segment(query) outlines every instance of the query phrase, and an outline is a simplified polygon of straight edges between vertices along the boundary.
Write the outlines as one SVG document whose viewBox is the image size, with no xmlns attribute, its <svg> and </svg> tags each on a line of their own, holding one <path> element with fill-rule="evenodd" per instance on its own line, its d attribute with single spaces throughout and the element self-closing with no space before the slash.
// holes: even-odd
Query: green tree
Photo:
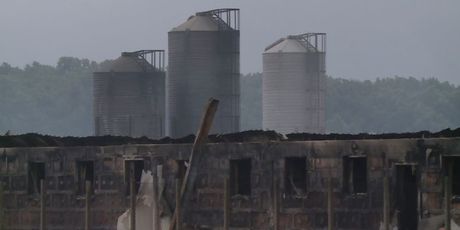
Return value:
<svg viewBox="0 0 460 230">
<path fill-rule="evenodd" d="M 326 120 L 327 132 L 350 133 L 368 132 L 372 133 L 393 132 L 407 132 L 425 130 L 436 131 L 448 128 L 460 127 L 460 87 L 433 78 L 420 80 L 412 77 L 407 78 L 395 76 L 390 78 L 381 78 L 374 81 L 367 80 L 363 81 L 327 77 Z M 242 76 L 241 81 L 241 130 L 262 129 L 261 97 L 262 91 L 261 85 L 263 76 L 259 73 Z"/>
<path fill-rule="evenodd" d="M 27 65 L 18 71 L 5 71 L 0 74 L 0 91 L 2 95 L 0 98 L 0 111 L 2 115 L 0 118 L 0 133 L 5 133 L 8 129 L 14 134 L 30 132 L 35 132 L 56 135 L 71 135 L 84 136 L 92 134 L 92 68 L 97 68 L 97 64 L 94 62 L 71 58 L 71 62 L 80 63 L 66 69 L 59 71 L 57 67 L 43 65 L 37 62 Z M 64 59 L 60 58 L 61 68 L 66 65 Z M 7 67 L 10 65 L 1 65 Z"/>
</svg>

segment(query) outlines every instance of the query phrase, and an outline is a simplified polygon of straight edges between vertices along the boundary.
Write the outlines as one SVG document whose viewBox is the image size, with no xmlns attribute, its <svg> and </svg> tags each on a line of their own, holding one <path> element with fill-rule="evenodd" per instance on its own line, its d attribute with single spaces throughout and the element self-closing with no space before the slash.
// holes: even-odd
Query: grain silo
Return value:
<svg viewBox="0 0 460 230">
<path fill-rule="evenodd" d="M 240 91 L 239 80 L 240 76 L 239 59 L 239 41 L 240 37 L 239 26 L 239 9 L 219 9 L 196 13 L 185 22 L 174 28 L 168 34 L 169 53 L 168 78 L 168 112 L 170 136 L 179 137 L 195 133 L 199 126 L 204 107 L 211 96 L 220 101 L 218 110 L 215 116 L 211 133 L 230 133 L 239 131 L 239 97 Z"/>
<path fill-rule="evenodd" d="M 95 134 L 99 136 L 104 135 L 129 136 L 135 137 L 146 136 L 152 138 L 159 138 L 164 136 L 165 125 L 165 87 L 164 50 L 142 50 L 134 52 L 123 52 L 120 57 L 93 74 L 93 81 Z"/>
<path fill-rule="evenodd" d="M 305 34 L 290 36 L 279 40 L 266 48 L 263 57 L 263 129 L 268 130 L 275 130 L 284 134 L 296 132 L 321 133 L 325 133 L 325 99 L 326 77 L 325 72 L 326 34 L 322 33 L 307 33 Z"/>
</svg>

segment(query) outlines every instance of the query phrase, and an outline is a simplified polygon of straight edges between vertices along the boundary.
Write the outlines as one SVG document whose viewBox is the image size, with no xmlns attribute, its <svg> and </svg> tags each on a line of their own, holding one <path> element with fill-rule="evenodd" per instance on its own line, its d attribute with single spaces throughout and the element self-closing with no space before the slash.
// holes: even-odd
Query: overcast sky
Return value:
<svg viewBox="0 0 460 230">
<path fill-rule="evenodd" d="M 173 27 L 183 22 L 195 12 L 216 8 L 236 7 L 241 9 L 241 71 L 244 73 L 262 71 L 261 54 L 266 46 L 286 35 L 308 32 L 327 32 L 327 74 L 337 77 L 360 79 L 372 79 L 390 76 L 436 77 L 460 85 L 460 1 L 408 0 L 383 0 L 379 1 L 359 0 L 316 1 L 300 0 L 122 0 L 1 0 L 0 9 L 0 62 L 7 62 L 16 66 L 22 66 L 35 60 L 41 63 L 55 65 L 60 56 L 72 56 L 99 61 L 116 58 L 123 51 L 130 51 L 140 49 L 167 49 L 167 32 Z"/>
</svg>

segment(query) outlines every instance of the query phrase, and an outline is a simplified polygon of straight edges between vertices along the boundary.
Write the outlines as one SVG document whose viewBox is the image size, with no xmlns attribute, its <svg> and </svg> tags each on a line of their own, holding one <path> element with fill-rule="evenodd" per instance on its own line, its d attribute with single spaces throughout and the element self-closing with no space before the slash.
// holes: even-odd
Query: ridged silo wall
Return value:
<svg viewBox="0 0 460 230">
<path fill-rule="evenodd" d="M 210 97 L 217 98 L 220 102 L 210 133 L 230 133 L 239 131 L 239 99 L 240 91 L 239 80 L 240 76 L 239 57 L 239 31 L 234 30 L 230 31 L 174 31 L 169 33 L 168 97 L 170 130 L 170 137 L 180 137 L 196 133 L 199 126 L 204 109 Z"/>
<path fill-rule="evenodd" d="M 160 138 L 164 136 L 165 108 L 165 72 L 130 73 L 102 72 L 100 73 L 94 73 L 94 102 L 95 132 L 98 136 L 102 135 L 131 136 L 135 137 L 146 136 L 152 138 Z"/>
<path fill-rule="evenodd" d="M 321 133 L 325 133 L 325 92 L 326 88 L 325 63 L 325 53 L 321 52 L 303 53 L 281 53 L 263 53 L 263 60 L 263 128 L 266 130 L 275 130 L 283 134 L 298 132 Z"/>
</svg>

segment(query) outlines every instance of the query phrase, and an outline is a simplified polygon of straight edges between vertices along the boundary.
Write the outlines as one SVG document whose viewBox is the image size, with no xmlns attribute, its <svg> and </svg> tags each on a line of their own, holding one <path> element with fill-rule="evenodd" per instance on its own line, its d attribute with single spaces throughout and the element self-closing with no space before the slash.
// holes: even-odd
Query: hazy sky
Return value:
<svg viewBox="0 0 460 230">
<path fill-rule="evenodd" d="M 281 37 L 291 34 L 310 32 L 326 32 L 328 37 L 327 44 L 327 73 L 335 77 L 362 79 L 374 79 L 378 77 L 395 76 L 434 77 L 460 84 L 460 1 L 408 0 L 359 0 L 316 1 L 300 0 L 120 0 L 1 0 L 0 9 L 0 62 L 7 62 L 13 65 L 22 66 L 35 60 L 41 63 L 55 65 L 60 56 L 84 57 L 98 61 L 115 58 L 123 51 L 130 51 L 140 49 L 167 49 L 167 32 L 173 27 L 183 22 L 195 12 L 216 8 L 236 7 L 241 9 L 241 69 L 243 73 L 262 71 L 261 54 L 265 47 Z"/>
</svg>

